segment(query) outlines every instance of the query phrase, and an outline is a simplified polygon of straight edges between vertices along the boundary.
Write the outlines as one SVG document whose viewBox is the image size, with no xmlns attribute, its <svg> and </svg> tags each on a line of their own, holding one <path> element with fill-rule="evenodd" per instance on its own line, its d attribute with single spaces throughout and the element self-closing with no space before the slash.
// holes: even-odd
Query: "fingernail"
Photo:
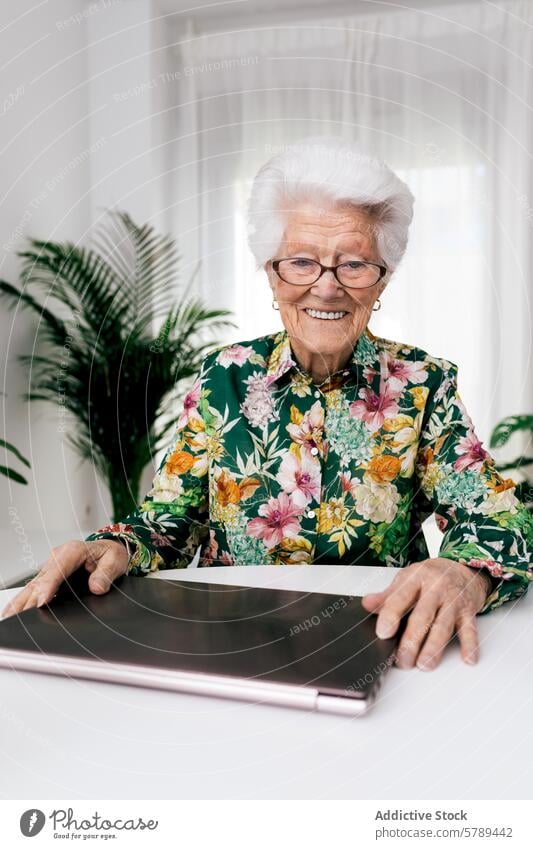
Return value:
<svg viewBox="0 0 533 849">
<path fill-rule="evenodd" d="M 387 639 L 394 635 L 395 629 L 393 625 L 387 624 L 378 624 L 376 628 L 376 634 L 378 638 L 383 639 Z"/>
<path fill-rule="evenodd" d="M 418 660 L 416 664 L 417 668 L 418 668 L 423 671 L 429 671 L 433 669 L 434 667 L 434 662 L 429 660 Z"/>
<path fill-rule="evenodd" d="M 475 665 L 477 662 L 477 656 L 475 655 L 467 655 L 465 658 L 465 662 L 470 665 Z"/>
<path fill-rule="evenodd" d="M 47 600 L 47 595 L 46 593 L 42 593 L 38 595 L 37 600 L 37 606 L 39 607 L 43 605 Z"/>
<path fill-rule="evenodd" d="M 92 584 L 93 588 L 97 590 L 103 591 L 107 590 L 108 586 L 102 579 L 98 578 L 92 582 Z"/>
</svg>

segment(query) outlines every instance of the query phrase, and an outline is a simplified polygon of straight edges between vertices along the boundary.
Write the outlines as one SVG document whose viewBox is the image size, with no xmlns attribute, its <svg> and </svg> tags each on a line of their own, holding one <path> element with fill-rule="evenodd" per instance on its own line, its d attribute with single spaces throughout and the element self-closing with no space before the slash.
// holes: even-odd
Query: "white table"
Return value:
<svg viewBox="0 0 533 849">
<path fill-rule="evenodd" d="M 457 645 L 450 646 L 440 666 L 431 673 L 393 668 L 387 675 L 379 699 L 368 715 L 355 719 L 240 702 L 0 669 L 0 796 L 9 799 L 101 798 L 178 799 L 190 798 L 363 799 L 529 799 L 533 749 L 532 700 L 533 598 L 527 597 L 479 618 L 482 659 L 472 669 L 461 662 Z M 361 595 L 387 586 L 396 570 L 357 566 L 258 566 L 164 571 L 147 579 L 167 578 Z M 0 594 L 1 607 L 19 590 L 4 590 Z"/>
</svg>

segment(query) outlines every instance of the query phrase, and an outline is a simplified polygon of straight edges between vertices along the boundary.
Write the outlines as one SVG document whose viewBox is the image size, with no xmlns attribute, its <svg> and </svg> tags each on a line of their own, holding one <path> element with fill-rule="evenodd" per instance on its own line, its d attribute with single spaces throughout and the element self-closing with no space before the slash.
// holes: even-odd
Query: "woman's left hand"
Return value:
<svg viewBox="0 0 533 849">
<path fill-rule="evenodd" d="M 400 570 L 386 591 L 364 595 L 362 602 L 367 611 L 378 614 L 376 633 L 379 638 L 389 638 L 395 634 L 403 616 L 412 608 L 396 653 L 396 664 L 402 668 L 412 668 L 415 664 L 421 669 L 430 670 L 437 666 L 448 643 L 456 632 L 460 642 L 462 659 L 467 663 L 473 664 L 477 662 L 479 654 L 476 615 L 485 602 L 489 589 L 489 582 L 486 575 L 460 563 L 443 558 L 435 558 L 415 563 Z"/>
</svg>

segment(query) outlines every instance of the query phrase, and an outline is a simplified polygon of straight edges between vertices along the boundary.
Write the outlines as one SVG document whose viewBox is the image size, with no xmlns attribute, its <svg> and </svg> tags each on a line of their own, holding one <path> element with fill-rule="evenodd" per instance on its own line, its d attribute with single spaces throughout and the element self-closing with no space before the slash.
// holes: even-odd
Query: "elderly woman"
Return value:
<svg viewBox="0 0 533 849">
<path fill-rule="evenodd" d="M 458 633 L 463 660 L 473 664 L 479 656 L 475 616 L 525 593 L 531 577 L 531 518 L 515 496 L 513 480 L 503 480 L 480 442 L 457 391 L 457 366 L 411 345 L 376 337 L 367 325 L 404 253 L 414 200 L 409 188 L 384 164 L 343 140 L 320 138 L 290 146 L 259 169 L 249 204 L 250 244 L 259 268 L 265 269 L 284 331 L 219 349 L 206 357 L 200 373 L 185 402 L 171 443 L 144 502 L 121 522 L 54 550 L 39 574 L 19 593 L 4 614 L 50 601 L 64 577 L 83 565 L 90 573 L 90 590 L 103 594 L 120 574 L 142 575 L 163 568 L 186 567 L 201 545 L 200 565 L 289 564 L 338 563 L 402 567 L 386 591 L 364 596 L 366 610 L 377 613 L 376 633 L 380 638 L 394 635 L 403 616 L 410 614 L 396 654 L 399 667 L 434 668 L 452 635 Z M 421 526 L 432 511 L 443 534 L 438 557 L 430 559 Z"/>
</svg>

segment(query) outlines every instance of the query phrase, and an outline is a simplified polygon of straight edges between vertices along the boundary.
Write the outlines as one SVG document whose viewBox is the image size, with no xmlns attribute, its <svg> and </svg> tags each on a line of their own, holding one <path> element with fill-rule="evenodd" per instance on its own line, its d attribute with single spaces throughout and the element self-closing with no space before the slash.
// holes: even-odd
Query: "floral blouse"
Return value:
<svg viewBox="0 0 533 849">
<path fill-rule="evenodd" d="M 131 554 L 127 573 L 138 576 L 162 568 L 186 567 L 201 544 L 200 566 L 263 564 L 357 564 L 402 567 L 429 557 L 421 524 L 433 511 L 443 535 L 439 556 L 490 572 L 492 587 L 481 613 L 525 593 L 533 574 L 531 559 L 533 520 L 516 496 L 514 480 L 502 478 L 474 432 L 472 422 L 457 391 L 457 366 L 416 347 L 377 337 L 368 328 L 360 335 L 348 366 L 319 386 L 297 365 L 286 331 L 218 349 L 204 359 L 200 374 L 186 398 L 170 445 L 144 501 L 127 517 L 92 534 L 87 539 L 120 538 Z"/>
</svg>

